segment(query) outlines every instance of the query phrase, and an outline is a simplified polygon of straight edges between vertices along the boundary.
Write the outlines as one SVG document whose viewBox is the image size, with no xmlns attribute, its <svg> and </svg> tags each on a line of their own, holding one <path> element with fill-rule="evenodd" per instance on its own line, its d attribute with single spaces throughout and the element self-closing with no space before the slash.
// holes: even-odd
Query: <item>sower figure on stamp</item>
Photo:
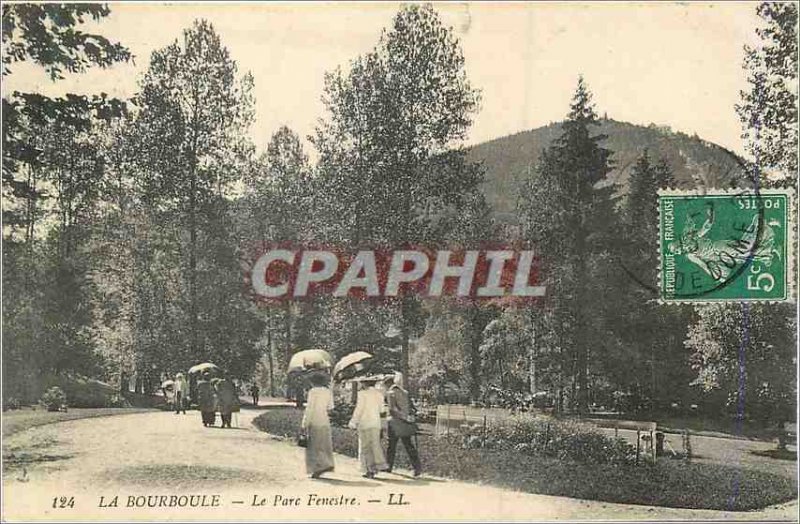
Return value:
<svg viewBox="0 0 800 524">
<path fill-rule="evenodd" d="M 388 426 L 388 437 L 389 441 L 387 453 L 388 471 L 392 471 L 396 454 L 398 441 L 402 441 L 414 469 L 414 476 L 419 476 L 421 472 L 421 465 L 418 452 L 412 441 L 412 436 L 416 434 L 417 427 L 414 421 L 409 394 L 403 387 L 403 374 L 397 371 L 394 376 L 386 379 L 385 384 L 388 389 L 387 394 L 387 401 L 390 418 Z"/>
<path fill-rule="evenodd" d="M 687 217 L 680 244 L 673 242 L 668 247 L 672 254 L 683 254 L 692 262 L 717 281 L 725 281 L 739 264 L 747 263 L 751 260 L 770 266 L 774 255 L 780 257 L 780 253 L 774 248 L 776 237 L 773 227 L 778 223 L 766 223 L 759 226 L 759 215 L 754 215 L 749 226 L 740 231 L 742 237 L 733 239 L 727 238 L 708 238 L 714 224 L 714 212 L 710 206 L 706 211 L 705 222 L 698 228 L 692 216 Z"/>
</svg>

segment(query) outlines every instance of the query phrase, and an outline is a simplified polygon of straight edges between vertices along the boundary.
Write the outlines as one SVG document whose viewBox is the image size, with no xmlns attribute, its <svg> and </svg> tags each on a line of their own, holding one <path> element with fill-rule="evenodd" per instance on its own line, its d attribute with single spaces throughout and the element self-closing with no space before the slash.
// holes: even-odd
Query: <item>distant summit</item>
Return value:
<svg viewBox="0 0 800 524">
<path fill-rule="evenodd" d="M 618 194 L 626 195 L 631 170 L 638 157 L 647 149 L 654 163 L 664 158 L 671 168 L 679 188 L 705 187 L 710 188 L 726 188 L 734 185 L 743 178 L 743 173 L 735 155 L 721 146 L 681 132 L 673 132 L 670 128 L 656 125 L 642 126 L 601 118 L 600 125 L 594 128 L 594 134 L 604 134 L 609 137 L 601 144 L 613 152 L 612 161 L 614 168 L 608 176 L 609 183 L 616 184 Z M 541 151 L 549 146 L 562 133 L 561 122 L 481 143 L 469 149 L 469 160 L 482 161 L 486 170 L 484 192 L 498 219 L 505 222 L 513 222 L 520 181 L 537 163 Z"/>
</svg>

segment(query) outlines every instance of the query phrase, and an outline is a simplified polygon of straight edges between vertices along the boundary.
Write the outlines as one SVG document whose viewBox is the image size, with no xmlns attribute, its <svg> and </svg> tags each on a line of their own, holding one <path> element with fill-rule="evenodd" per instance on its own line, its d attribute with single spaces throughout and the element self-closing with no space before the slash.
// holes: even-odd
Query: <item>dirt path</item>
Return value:
<svg viewBox="0 0 800 524">
<path fill-rule="evenodd" d="M 4 441 L 4 453 L 13 452 L 19 459 L 17 466 L 4 472 L 3 520 L 140 520 L 273 521 L 477 520 L 632 519 L 766 519 L 795 520 L 798 509 L 797 501 L 755 513 L 733 513 L 634 506 L 520 493 L 487 486 L 433 478 L 412 479 L 407 472 L 385 475 L 379 480 L 361 478 L 356 460 L 336 455 L 336 471 L 326 480 L 310 480 L 305 474 L 302 449 L 256 430 L 250 423 L 259 411 L 245 410 L 239 416 L 239 429 L 203 428 L 197 412 L 178 416 L 168 411 L 56 423 L 23 431 Z M 54 497 L 74 497 L 74 507 L 53 508 Z M 207 507 L 173 506 L 196 503 Z M 148 508 L 146 496 L 158 507 Z M 145 507 L 126 507 L 139 502 Z"/>
</svg>

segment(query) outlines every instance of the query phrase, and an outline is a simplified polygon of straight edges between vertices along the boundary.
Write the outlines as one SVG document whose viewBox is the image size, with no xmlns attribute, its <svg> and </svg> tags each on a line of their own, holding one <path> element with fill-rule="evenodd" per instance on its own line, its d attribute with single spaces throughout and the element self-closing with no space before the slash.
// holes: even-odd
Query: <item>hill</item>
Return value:
<svg viewBox="0 0 800 524">
<path fill-rule="evenodd" d="M 735 155 L 722 147 L 699 138 L 654 125 L 642 126 L 602 118 L 601 125 L 596 127 L 595 134 L 605 134 L 608 138 L 601 144 L 613 152 L 612 160 L 614 168 L 608 175 L 609 182 L 617 185 L 617 192 L 622 195 L 626 194 L 631 170 L 637 158 L 647 149 L 654 160 L 664 158 L 671 168 L 679 188 L 704 187 L 729 187 L 744 175 Z M 546 126 L 496 139 L 473 146 L 468 153 L 469 160 L 482 162 L 486 170 L 484 192 L 498 219 L 505 222 L 514 222 L 514 213 L 520 181 L 538 160 L 541 151 L 549 146 L 561 133 L 561 123 L 554 123 Z"/>
</svg>

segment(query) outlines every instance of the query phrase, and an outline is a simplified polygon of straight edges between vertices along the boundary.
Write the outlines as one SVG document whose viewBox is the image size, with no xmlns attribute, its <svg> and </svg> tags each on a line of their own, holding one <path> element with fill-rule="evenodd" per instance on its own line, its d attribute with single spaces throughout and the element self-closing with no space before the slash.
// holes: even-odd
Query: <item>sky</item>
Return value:
<svg viewBox="0 0 800 524">
<path fill-rule="evenodd" d="M 466 72 L 473 86 L 482 90 L 482 104 L 467 141 L 471 145 L 563 119 L 580 73 L 593 93 L 597 111 L 614 119 L 644 125 L 654 123 L 701 137 L 741 153 L 740 126 L 734 110 L 740 90 L 748 88 L 742 64 L 744 44 L 755 44 L 756 2 L 679 3 L 541 3 L 434 3 L 445 23 L 454 28 L 463 48 Z M 112 14 L 98 23 L 84 23 L 83 30 L 98 32 L 129 47 L 135 56 L 134 63 L 93 70 L 52 83 L 40 68 L 26 64 L 14 64 L 2 90 L 38 91 L 53 96 L 69 92 L 92 94 L 103 92 L 126 98 L 137 92 L 137 81 L 146 69 L 152 51 L 172 43 L 197 17 L 210 20 L 242 71 L 250 71 L 255 79 L 256 119 L 250 133 L 258 148 L 264 150 L 271 134 L 284 124 L 306 137 L 325 112 L 321 102 L 324 74 L 371 50 L 399 7 L 397 3 L 362 4 L 288 3 L 110 4 Z"/>
</svg>

